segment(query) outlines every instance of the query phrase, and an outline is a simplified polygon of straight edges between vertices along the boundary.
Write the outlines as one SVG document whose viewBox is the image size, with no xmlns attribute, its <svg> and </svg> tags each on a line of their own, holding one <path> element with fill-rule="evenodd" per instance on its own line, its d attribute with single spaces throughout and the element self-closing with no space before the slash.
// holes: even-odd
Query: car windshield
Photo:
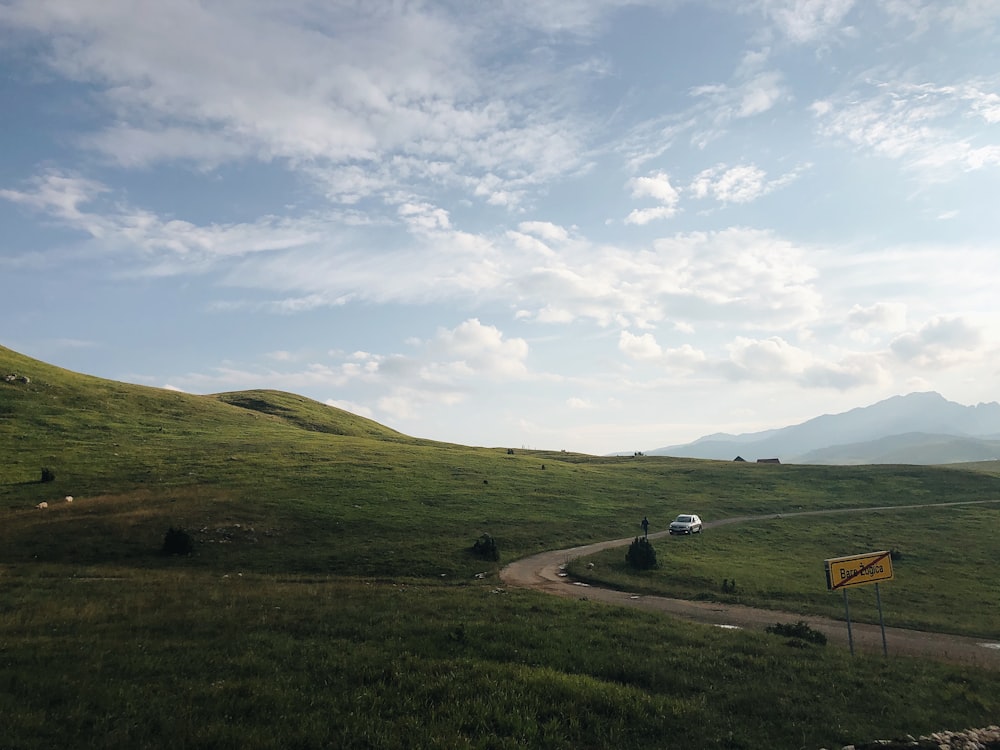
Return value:
<svg viewBox="0 0 1000 750">
<path fill-rule="evenodd" d="M 691 516 L 682 515 L 677 517 L 676 522 L 681 523 L 688 523 L 693 520 Z"/>
</svg>

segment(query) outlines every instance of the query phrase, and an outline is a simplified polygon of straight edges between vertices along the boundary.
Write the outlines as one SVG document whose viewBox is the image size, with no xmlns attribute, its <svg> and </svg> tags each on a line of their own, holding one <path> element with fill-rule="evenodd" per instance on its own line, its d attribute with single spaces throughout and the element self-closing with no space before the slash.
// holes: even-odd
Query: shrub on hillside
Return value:
<svg viewBox="0 0 1000 750">
<path fill-rule="evenodd" d="M 484 532 L 480 537 L 473 545 L 472 550 L 473 554 L 483 559 L 493 561 L 498 561 L 500 557 L 499 551 L 495 539 L 489 534 Z"/>
<path fill-rule="evenodd" d="M 42 467 L 41 472 L 40 482 L 44 483 L 54 481 L 55 477 L 54 471 L 47 467 Z"/>
<path fill-rule="evenodd" d="M 656 552 L 652 545 L 646 537 L 636 537 L 630 546 L 625 558 L 628 565 L 637 570 L 646 570 L 656 568 L 657 566 Z"/>
<path fill-rule="evenodd" d="M 162 553 L 168 555 L 181 555 L 190 554 L 193 549 L 193 541 L 190 535 L 182 529 L 176 529 L 172 527 L 166 532 L 162 548 Z"/>
<path fill-rule="evenodd" d="M 822 633 L 813 629 L 806 623 L 801 620 L 794 624 L 780 623 L 766 627 L 766 632 L 817 644 L 824 645 L 827 643 L 827 637 Z"/>
</svg>

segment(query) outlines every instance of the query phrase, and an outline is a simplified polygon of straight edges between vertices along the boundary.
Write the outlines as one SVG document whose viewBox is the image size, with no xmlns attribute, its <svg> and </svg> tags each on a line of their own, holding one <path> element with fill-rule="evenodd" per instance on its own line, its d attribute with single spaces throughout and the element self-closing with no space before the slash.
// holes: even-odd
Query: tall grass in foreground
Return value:
<svg viewBox="0 0 1000 750">
<path fill-rule="evenodd" d="M 0 612 L 0 712 L 4 717 L 2 747 L 16 749 L 63 747 L 149 748 L 174 747 L 307 748 L 499 747 L 737 748 L 838 746 L 861 739 L 983 724 L 1000 713 L 1000 675 L 900 659 L 850 658 L 842 649 L 792 648 L 782 638 L 681 623 L 645 613 L 515 591 L 503 592 L 490 582 L 455 587 L 415 582 L 334 581 L 191 572 L 178 560 L 175 570 L 154 571 L 68 569 L 46 565 L 14 579 L 4 570 L 5 597 Z"/>
</svg>

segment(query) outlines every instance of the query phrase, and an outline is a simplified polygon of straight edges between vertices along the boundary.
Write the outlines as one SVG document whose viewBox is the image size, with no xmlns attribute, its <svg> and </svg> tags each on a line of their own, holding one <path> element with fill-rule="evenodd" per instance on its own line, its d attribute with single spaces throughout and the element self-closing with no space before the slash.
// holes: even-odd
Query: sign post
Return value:
<svg viewBox="0 0 1000 750">
<path fill-rule="evenodd" d="M 880 593 L 878 583 L 885 580 L 891 580 L 893 576 L 890 552 L 886 551 L 877 552 L 825 560 L 825 572 L 829 590 L 835 591 L 839 589 L 843 590 L 850 648 L 853 657 L 854 651 L 848 600 L 848 588 L 859 585 L 875 584 L 875 588 L 883 646 L 883 654 L 887 657 L 887 647 Z"/>
<path fill-rule="evenodd" d="M 843 592 L 845 608 L 845 615 L 847 626 L 849 641 L 850 652 L 852 657 L 854 656 L 854 647 L 852 629 L 851 625 L 849 605 L 847 589 L 845 588 Z"/>
<path fill-rule="evenodd" d="M 875 589 L 877 604 L 879 612 L 880 624 L 883 648 L 883 655 L 887 657 L 887 647 L 884 622 L 879 587 L 877 581 L 875 584 Z"/>
</svg>

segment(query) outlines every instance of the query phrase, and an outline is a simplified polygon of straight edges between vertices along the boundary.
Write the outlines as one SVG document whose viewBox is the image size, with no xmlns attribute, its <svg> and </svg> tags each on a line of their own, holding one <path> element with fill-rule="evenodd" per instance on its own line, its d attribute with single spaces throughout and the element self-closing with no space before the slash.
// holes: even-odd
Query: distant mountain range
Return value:
<svg viewBox="0 0 1000 750">
<path fill-rule="evenodd" d="M 691 443 L 664 447 L 646 451 L 646 455 L 659 455 L 728 460 L 733 460 L 738 456 L 748 461 L 777 458 L 783 463 L 834 464 L 915 464 L 928 465 L 1000 459 L 1000 404 L 993 402 L 967 406 L 949 401 L 934 391 L 893 397 L 869 406 L 834 415 L 824 415 L 793 426 L 754 433 L 735 435 L 719 433 L 703 437 Z"/>
</svg>

